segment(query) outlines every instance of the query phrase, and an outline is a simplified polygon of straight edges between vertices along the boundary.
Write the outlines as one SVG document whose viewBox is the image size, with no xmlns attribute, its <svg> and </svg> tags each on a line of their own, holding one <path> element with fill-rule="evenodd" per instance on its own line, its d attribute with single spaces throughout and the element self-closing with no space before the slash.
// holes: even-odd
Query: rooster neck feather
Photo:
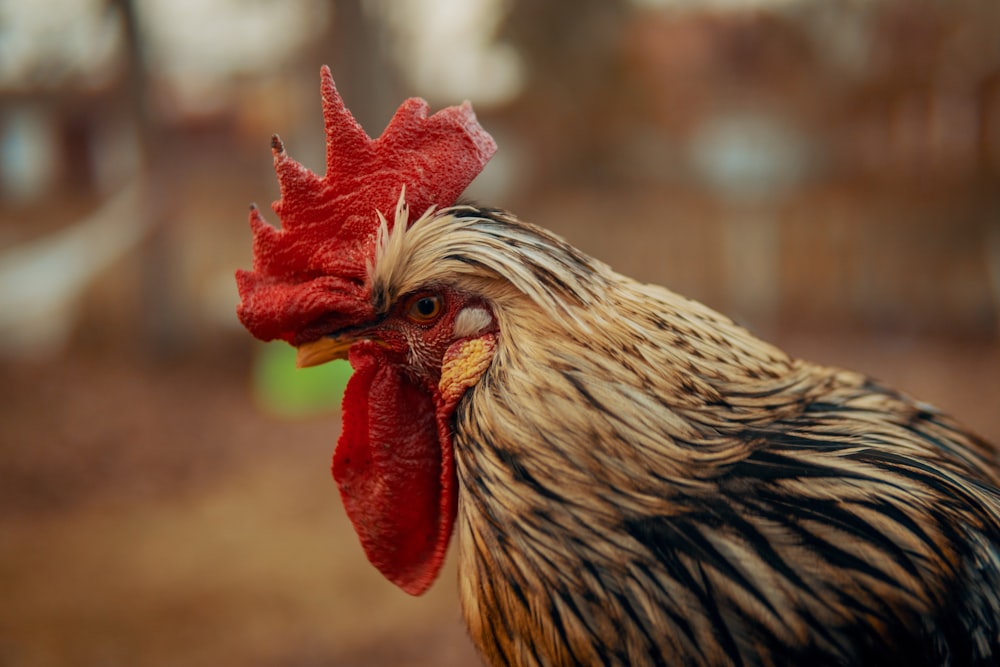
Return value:
<svg viewBox="0 0 1000 667">
<path fill-rule="evenodd" d="M 624 438 L 633 445 L 624 455 L 645 460 L 643 465 L 678 484 L 696 484 L 699 478 L 711 478 L 717 468 L 746 455 L 748 444 L 730 439 L 732 429 L 776 420 L 799 410 L 809 396 L 823 389 L 812 382 L 812 370 L 703 305 L 656 286 L 642 284 L 617 273 L 548 232 L 503 213 L 463 207 L 428 212 L 409 225 L 402 197 L 391 232 L 384 223 L 368 278 L 374 302 L 391 303 L 403 295 L 438 284 L 478 296 L 491 305 L 499 331 L 499 344 L 493 364 L 480 384 L 494 393 L 477 393 L 474 402 L 491 406 L 493 398 L 510 407 L 510 414 L 494 417 L 496 424 L 544 424 L 548 415 L 578 415 L 581 421 L 566 427 L 581 433 L 598 429 L 593 456 L 607 456 L 610 471 L 623 452 L 614 446 Z M 565 409 L 583 401 L 602 415 L 615 415 L 617 419 L 591 423 L 592 413 Z M 532 387 L 513 384 L 505 378 L 534 377 Z M 561 443 L 554 442 L 534 455 L 558 454 Z M 564 455 L 581 456 L 581 448 L 570 442 Z M 719 406 L 729 411 L 721 419 Z M 598 451 L 606 444 L 612 451 Z"/>
</svg>

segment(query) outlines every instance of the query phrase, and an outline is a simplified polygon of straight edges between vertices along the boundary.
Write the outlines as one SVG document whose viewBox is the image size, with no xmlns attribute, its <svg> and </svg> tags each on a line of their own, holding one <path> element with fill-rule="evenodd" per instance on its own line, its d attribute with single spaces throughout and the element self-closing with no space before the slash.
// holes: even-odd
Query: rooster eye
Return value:
<svg viewBox="0 0 1000 667">
<path fill-rule="evenodd" d="M 416 323 L 425 324 L 434 321 L 440 314 L 442 310 L 442 298 L 436 294 L 418 294 L 410 299 L 406 308 L 406 317 Z"/>
</svg>

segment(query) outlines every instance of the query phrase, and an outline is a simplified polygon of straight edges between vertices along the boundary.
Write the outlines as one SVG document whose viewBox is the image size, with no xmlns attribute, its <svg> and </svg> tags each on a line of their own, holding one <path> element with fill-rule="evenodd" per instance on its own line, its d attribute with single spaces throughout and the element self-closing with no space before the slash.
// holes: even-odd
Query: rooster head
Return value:
<svg viewBox="0 0 1000 667">
<path fill-rule="evenodd" d="M 282 222 L 280 230 L 266 223 L 255 206 L 249 212 L 253 238 L 253 270 L 236 272 L 240 298 L 238 317 L 253 335 L 263 340 L 283 339 L 298 348 L 298 366 L 310 366 L 334 359 L 348 359 L 354 369 L 343 399 L 343 429 L 333 458 L 333 471 L 346 509 L 369 559 L 385 576 L 411 594 L 423 593 L 435 578 L 443 562 L 456 512 L 457 492 L 451 444 L 451 417 L 458 400 L 489 364 L 495 344 L 495 326 L 487 304 L 445 286 L 429 285 L 405 294 L 389 293 L 373 275 L 394 226 L 411 225 L 409 210 L 421 213 L 452 205 L 497 149 L 493 139 L 482 129 L 468 103 L 429 115 L 427 103 L 417 98 L 404 101 L 381 136 L 372 140 L 347 110 L 336 89 L 329 68 L 321 68 L 321 86 L 326 138 L 326 173 L 322 178 L 287 156 L 279 137 L 272 138 L 272 152 L 282 198 L 271 206 Z"/>
</svg>

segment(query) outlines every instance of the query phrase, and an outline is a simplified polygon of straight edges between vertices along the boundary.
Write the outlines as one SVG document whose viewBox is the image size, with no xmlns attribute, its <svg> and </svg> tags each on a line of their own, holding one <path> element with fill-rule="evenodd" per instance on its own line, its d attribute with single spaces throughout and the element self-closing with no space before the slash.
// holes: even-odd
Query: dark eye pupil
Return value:
<svg viewBox="0 0 1000 667">
<path fill-rule="evenodd" d="M 419 300 L 416 305 L 417 312 L 421 315 L 426 316 L 432 315 L 436 309 L 436 304 L 433 299 L 425 297 Z"/>
</svg>

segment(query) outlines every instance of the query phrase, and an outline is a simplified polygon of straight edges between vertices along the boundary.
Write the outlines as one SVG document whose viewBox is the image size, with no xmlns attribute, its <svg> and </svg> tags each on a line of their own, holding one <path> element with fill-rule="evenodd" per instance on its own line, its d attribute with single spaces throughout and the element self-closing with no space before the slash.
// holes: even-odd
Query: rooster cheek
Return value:
<svg viewBox="0 0 1000 667">
<path fill-rule="evenodd" d="M 496 338 L 494 334 L 488 333 L 480 337 L 461 340 L 454 343 L 447 349 L 442 358 L 441 375 L 438 387 L 439 399 L 445 407 L 452 409 L 467 389 L 475 385 L 492 361 L 496 346 Z"/>
</svg>

